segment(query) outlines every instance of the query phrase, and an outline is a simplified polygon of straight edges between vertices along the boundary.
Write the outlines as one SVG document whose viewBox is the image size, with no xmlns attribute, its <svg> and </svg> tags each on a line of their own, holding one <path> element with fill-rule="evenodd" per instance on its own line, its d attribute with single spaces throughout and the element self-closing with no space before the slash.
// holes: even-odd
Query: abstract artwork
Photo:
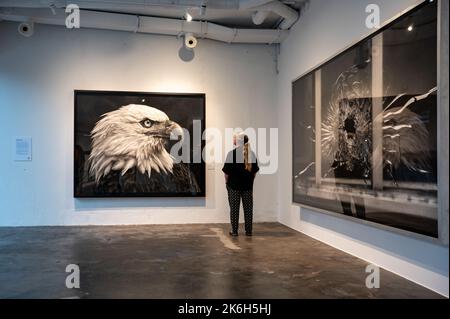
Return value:
<svg viewBox="0 0 450 319">
<path fill-rule="evenodd" d="M 204 129 L 205 111 L 205 96 L 201 94 L 171 94 L 123 92 L 75 91 L 75 139 L 74 162 L 74 197 L 167 197 L 171 196 L 196 197 L 205 196 L 205 165 L 200 156 L 195 156 L 194 153 L 201 154 L 204 145 L 201 139 L 197 142 L 193 138 L 197 129 L 197 135 L 201 135 Z"/>
<path fill-rule="evenodd" d="M 293 82 L 293 201 L 299 204 L 433 237 L 438 237 L 437 160 L 437 3 L 427 1 L 408 12 L 367 38 L 361 41 Z"/>
</svg>

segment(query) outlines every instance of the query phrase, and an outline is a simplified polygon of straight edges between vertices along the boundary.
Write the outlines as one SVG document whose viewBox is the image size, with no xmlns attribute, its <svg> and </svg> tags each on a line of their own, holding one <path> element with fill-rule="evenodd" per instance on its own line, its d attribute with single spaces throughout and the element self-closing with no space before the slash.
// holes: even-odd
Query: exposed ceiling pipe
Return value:
<svg viewBox="0 0 450 319">
<path fill-rule="evenodd" d="M 298 20 L 299 16 L 298 12 L 290 7 L 284 4 L 279 1 L 272 1 L 261 6 L 254 8 L 258 10 L 253 14 L 252 19 L 254 23 L 258 25 L 263 23 L 269 12 L 272 12 L 284 18 L 280 26 L 281 29 L 288 29 Z"/>
<path fill-rule="evenodd" d="M 199 6 L 206 0 L 135 0 L 131 1 L 123 0 L 38 0 L 0 0 L 0 7 L 15 7 L 38 8 L 48 7 L 48 6 L 52 5 L 58 8 L 63 8 L 70 3 L 71 4 L 77 4 L 80 8 L 91 9 L 104 7 L 106 9 L 112 9 L 119 6 L 130 7 L 162 6 L 177 6 L 188 7 Z M 275 0 L 207 0 L 209 7 L 217 9 L 251 9 L 268 3 Z M 303 2 L 303 0 L 292 0 L 295 2 Z"/>
<path fill-rule="evenodd" d="M 81 9 L 115 10 L 113 8 L 131 8 L 140 9 L 151 6 L 189 7 L 200 7 L 205 0 L 134 0 L 132 1 L 122 0 L 43 0 L 38 1 L 34 0 L 0 0 L 0 7 L 12 7 L 35 8 L 41 8 L 53 5 L 58 8 L 63 8 L 69 3 L 78 5 Z M 208 7 L 216 9 L 250 9 L 267 3 L 274 0 L 208 0 Z"/>
<path fill-rule="evenodd" d="M 194 21 L 188 22 L 183 20 L 140 16 L 133 15 L 91 11 L 87 10 L 80 10 L 80 27 L 88 28 L 123 31 L 178 36 L 184 33 L 192 33 L 199 37 L 211 39 L 228 43 L 251 43 L 268 44 L 281 43 L 288 34 L 288 30 L 256 29 L 234 29 L 208 22 Z M 22 22 L 27 20 L 39 24 L 44 24 L 65 26 L 65 22 L 66 16 L 64 10 L 56 9 L 56 16 L 48 10 L 38 9 L 24 9 L 14 8 L 8 9 L 0 8 L 0 19 L 11 21 Z"/>
<path fill-rule="evenodd" d="M 259 11 L 254 12 L 252 16 L 252 20 L 255 25 L 260 25 L 264 22 L 268 15 L 269 15 L 270 11 L 259 10 Z"/>
<path fill-rule="evenodd" d="M 273 1 L 275 0 L 240 0 L 239 3 L 239 9 L 253 9 L 253 8 L 261 6 Z"/>
<path fill-rule="evenodd" d="M 39 1 L 33 0 L 0 0 L 0 7 L 35 8 L 46 8 L 50 7 L 57 8 L 64 8 L 69 3 L 77 4 L 82 9 L 103 10 L 107 11 L 122 10 L 133 10 L 138 11 L 150 6 L 163 6 L 193 8 L 193 7 L 204 8 L 205 4 L 205 0 L 134 0 L 133 2 L 121 0 L 69 0 L 43 0 Z M 207 0 L 207 8 L 217 9 L 255 10 L 253 17 L 253 22 L 257 25 L 262 24 L 270 12 L 272 12 L 282 17 L 284 20 L 280 26 L 281 29 L 289 29 L 297 20 L 299 16 L 297 11 L 277 0 Z"/>
</svg>

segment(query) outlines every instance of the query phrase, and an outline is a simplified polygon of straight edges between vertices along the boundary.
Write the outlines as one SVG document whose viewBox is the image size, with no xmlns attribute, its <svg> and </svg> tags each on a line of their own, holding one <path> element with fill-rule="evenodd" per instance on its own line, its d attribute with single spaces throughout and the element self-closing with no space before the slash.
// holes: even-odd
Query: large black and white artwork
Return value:
<svg viewBox="0 0 450 319">
<path fill-rule="evenodd" d="M 201 138 L 193 139 L 201 135 L 204 129 L 205 111 L 205 96 L 201 94 L 172 94 L 121 92 L 75 91 L 75 140 L 74 163 L 74 197 L 179 197 L 205 197 L 205 165 L 201 157 L 201 152 L 204 146 Z"/>
<path fill-rule="evenodd" d="M 293 82 L 293 202 L 336 213 L 438 238 L 437 184 L 437 3 L 427 1 L 365 39 Z"/>
</svg>

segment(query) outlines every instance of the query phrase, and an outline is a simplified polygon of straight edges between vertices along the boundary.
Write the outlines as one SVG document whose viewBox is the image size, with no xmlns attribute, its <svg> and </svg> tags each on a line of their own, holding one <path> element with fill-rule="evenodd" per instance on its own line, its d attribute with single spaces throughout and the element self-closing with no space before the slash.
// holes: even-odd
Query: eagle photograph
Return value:
<svg viewBox="0 0 450 319">
<path fill-rule="evenodd" d="M 292 84 L 293 100 L 293 201 L 299 204 L 333 212 L 337 214 L 404 230 L 435 238 L 439 238 L 438 163 L 438 117 L 439 111 L 438 100 L 439 88 L 437 80 L 438 30 L 437 6 L 434 2 L 398 20 L 377 33 L 356 43 L 298 79 Z M 414 32 L 410 31 L 410 25 L 415 25 Z"/>
<path fill-rule="evenodd" d="M 205 193 L 205 166 L 203 162 L 197 163 L 192 162 L 194 152 L 202 152 L 204 141 L 193 141 L 194 121 L 201 123 L 201 130 L 204 130 L 205 98 L 203 94 L 177 94 L 89 91 L 75 91 L 75 138 L 74 161 L 74 197 L 203 197 Z M 171 153 L 171 148 L 177 143 L 176 154 Z"/>
</svg>

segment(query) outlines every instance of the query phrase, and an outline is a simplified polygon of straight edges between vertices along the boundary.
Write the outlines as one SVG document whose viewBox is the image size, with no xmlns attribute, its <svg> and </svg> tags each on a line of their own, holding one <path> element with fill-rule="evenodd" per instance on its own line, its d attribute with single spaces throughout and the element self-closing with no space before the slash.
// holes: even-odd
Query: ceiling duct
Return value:
<svg viewBox="0 0 450 319">
<path fill-rule="evenodd" d="M 258 10 L 252 16 L 253 22 L 258 25 L 262 24 L 270 12 L 272 12 L 284 18 L 280 26 L 281 29 L 288 29 L 298 20 L 299 16 L 298 12 L 290 7 L 284 4 L 279 1 L 271 1 L 267 3 L 254 8 Z"/>
<path fill-rule="evenodd" d="M 134 32 L 178 36 L 181 34 L 191 33 L 199 37 L 230 43 L 253 43 L 266 44 L 281 43 L 288 34 L 289 30 L 257 29 L 235 29 L 222 26 L 217 24 L 201 21 L 193 21 L 189 22 L 177 19 L 158 18 L 134 15 L 92 11 L 86 10 L 80 10 L 80 28 L 87 28 Z M 32 21 L 37 24 L 44 24 L 65 26 L 66 15 L 64 10 L 59 9 L 55 9 L 55 14 L 46 9 L 0 8 L 0 19 L 19 22 L 28 21 Z"/>
<path fill-rule="evenodd" d="M 164 7 L 171 7 L 198 8 L 204 12 L 206 8 L 217 9 L 240 10 L 254 10 L 253 22 L 258 25 L 262 23 L 270 12 L 277 14 L 284 19 L 280 26 L 281 29 L 289 29 L 297 20 L 299 16 L 297 11 L 279 1 L 275 0 L 135 0 L 131 1 L 119 0 L 42 0 L 38 1 L 34 0 L 0 0 L 0 7 L 19 8 L 65 8 L 69 3 L 78 5 L 82 9 L 97 10 L 114 12 L 115 11 L 139 12 L 151 6 Z"/>
</svg>

